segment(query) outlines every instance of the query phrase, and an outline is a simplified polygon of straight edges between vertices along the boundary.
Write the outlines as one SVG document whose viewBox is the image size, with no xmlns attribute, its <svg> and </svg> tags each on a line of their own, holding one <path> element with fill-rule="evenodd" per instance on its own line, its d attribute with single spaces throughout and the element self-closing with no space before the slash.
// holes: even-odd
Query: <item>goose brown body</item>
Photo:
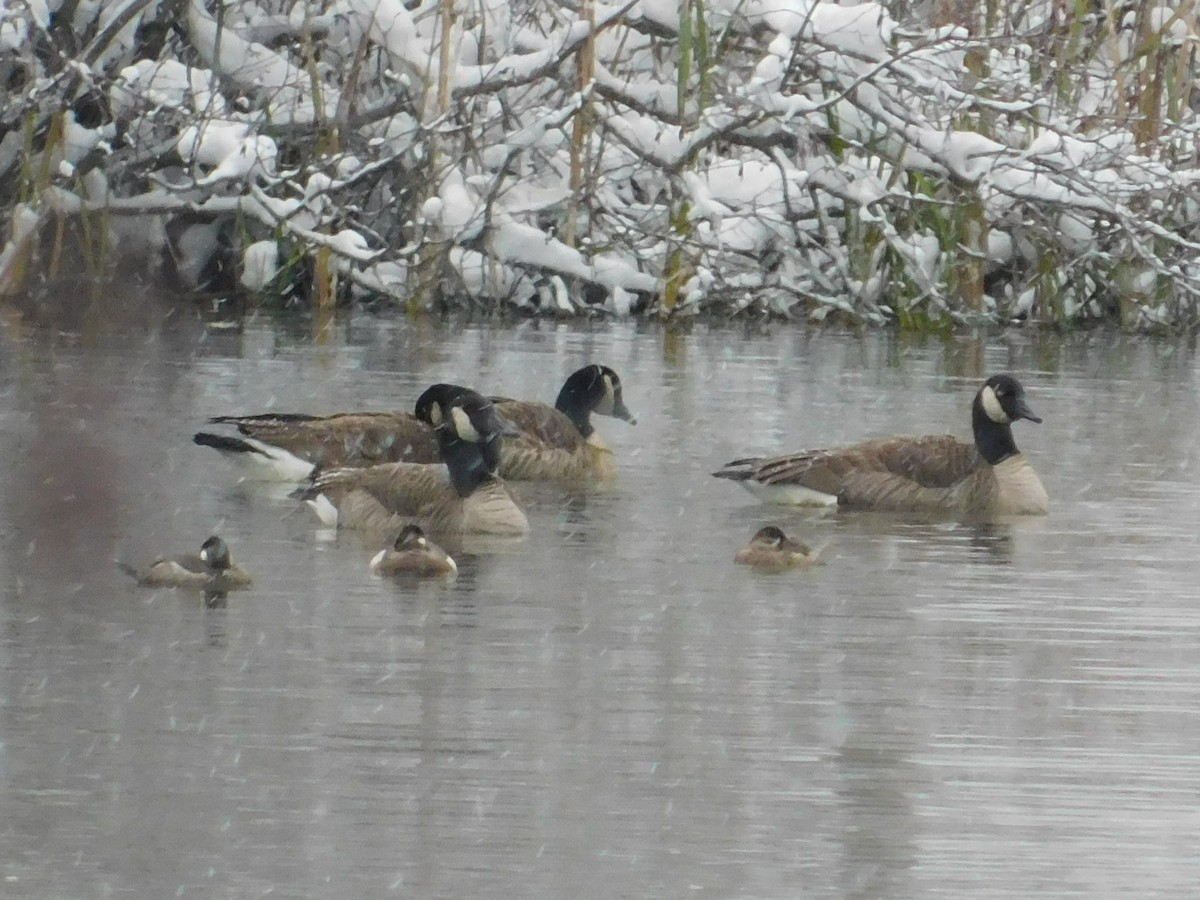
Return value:
<svg viewBox="0 0 1200 900">
<path fill-rule="evenodd" d="M 414 463 L 388 463 L 365 467 L 354 467 L 323 471 L 317 475 L 307 492 L 323 494 L 337 509 L 337 523 L 340 527 L 374 531 L 392 530 L 406 522 L 416 520 L 428 532 L 439 534 L 471 534 L 524 535 L 529 529 L 527 518 L 500 480 L 492 479 L 480 484 L 464 496 L 458 493 L 447 476 L 446 466 Z"/>
<path fill-rule="evenodd" d="M 500 415 L 515 427 L 517 434 L 505 440 L 502 449 L 499 473 L 508 480 L 545 480 L 558 481 L 609 480 L 616 474 L 614 455 L 600 437 L 591 421 L 592 414 L 615 417 L 636 425 L 636 418 L 624 404 L 620 377 L 608 366 L 592 364 L 573 372 L 564 383 L 554 406 L 540 402 L 522 401 L 505 398 L 492 398 Z"/>
<path fill-rule="evenodd" d="M 1049 510 L 1049 500 L 1041 481 L 1012 439 L 1011 423 L 1020 418 L 1041 422 L 1027 407 L 1022 386 L 1009 375 L 992 376 L 978 391 L 971 410 L 975 444 L 961 442 L 949 435 L 880 438 L 837 449 L 806 451 L 776 457 L 737 459 L 713 474 L 739 482 L 761 498 L 777 502 L 803 502 L 889 512 L 949 512 L 971 516 L 1043 515 Z"/>
<path fill-rule="evenodd" d="M 585 438 L 566 415 L 548 405 L 514 401 L 502 401 L 498 405 L 506 419 L 513 423 L 520 432 L 519 436 L 506 441 L 502 449 L 500 472 L 505 478 L 516 481 L 554 480 L 558 481 L 609 480 L 616 475 L 615 456 L 595 431 Z"/>
</svg>

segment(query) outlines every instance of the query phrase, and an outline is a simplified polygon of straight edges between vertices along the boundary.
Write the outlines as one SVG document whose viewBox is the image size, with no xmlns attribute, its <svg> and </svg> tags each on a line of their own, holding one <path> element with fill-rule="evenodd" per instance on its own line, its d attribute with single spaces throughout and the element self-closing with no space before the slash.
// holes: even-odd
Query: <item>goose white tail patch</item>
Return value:
<svg viewBox="0 0 1200 900">
<path fill-rule="evenodd" d="M 310 475 L 313 469 L 313 464 L 279 447 L 251 438 L 244 438 L 245 442 L 253 447 L 259 452 L 238 455 L 253 465 L 253 470 L 258 477 L 267 480 L 294 482 L 303 481 Z"/>
<path fill-rule="evenodd" d="M 379 574 L 379 568 L 387 554 L 389 550 L 385 549 L 378 552 L 371 560 L 369 566 L 370 571 L 375 574 Z"/>
<path fill-rule="evenodd" d="M 318 494 L 317 497 L 305 501 L 314 511 L 322 524 L 328 527 L 336 528 L 339 516 L 337 508 L 324 494 Z"/>
<path fill-rule="evenodd" d="M 988 385 L 980 391 L 980 400 L 985 413 L 992 421 L 1002 424 L 1008 424 L 1012 421 L 1002 406 L 992 386 Z"/>
<path fill-rule="evenodd" d="M 762 502 L 780 505 L 820 507 L 832 507 L 837 505 L 837 497 L 802 486 L 786 484 L 765 485 L 753 480 L 747 480 L 737 482 Z"/>
</svg>

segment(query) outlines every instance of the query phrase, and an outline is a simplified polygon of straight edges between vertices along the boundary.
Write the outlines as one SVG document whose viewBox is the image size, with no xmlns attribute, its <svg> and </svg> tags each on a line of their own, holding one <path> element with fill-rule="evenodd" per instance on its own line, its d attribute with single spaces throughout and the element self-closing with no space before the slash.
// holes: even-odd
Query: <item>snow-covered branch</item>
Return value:
<svg viewBox="0 0 1200 900">
<path fill-rule="evenodd" d="M 1051 318 L 1056 322 L 1118 316 L 1128 328 L 1200 323 L 1200 121 L 1186 99 L 1197 91 L 1184 7 L 1130 8 L 1118 31 L 1088 22 L 1070 37 L 1039 4 L 1007 12 L 990 35 L 979 20 L 899 27 L 882 3 L 821 0 L 713 0 L 687 8 L 706 19 L 681 33 L 678 4 L 637 0 L 594 4 L 594 18 L 559 0 L 345 0 L 328 8 L 219 3 L 214 0 L 120 0 L 90 4 L 67 1 L 54 12 L 39 1 L 0 8 L 0 70 L 11 90 L 0 116 L 0 202 L 11 220 L 0 256 L 0 290 L 16 290 L 40 229 L 65 215 L 105 223 L 115 243 L 138 229 L 162 232 L 160 241 L 128 242 L 116 252 L 162 246 L 163 263 L 194 288 L 293 293 L 288 302 L 311 302 L 306 287 L 322 271 L 348 299 L 381 295 L 408 304 L 414 264 L 443 275 L 442 290 L 420 301 L 541 312 L 721 312 L 915 323 Z M 209 270 L 235 273 L 232 281 L 200 281 Z M 206 254 L 228 254 L 222 265 L 209 267 Z"/>
</svg>

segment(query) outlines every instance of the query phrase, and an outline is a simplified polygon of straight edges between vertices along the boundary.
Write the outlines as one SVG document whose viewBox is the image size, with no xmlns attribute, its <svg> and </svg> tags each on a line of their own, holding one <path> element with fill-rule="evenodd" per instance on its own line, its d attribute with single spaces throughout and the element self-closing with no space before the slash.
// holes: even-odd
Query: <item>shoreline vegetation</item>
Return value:
<svg viewBox="0 0 1200 900">
<path fill-rule="evenodd" d="M 399 312 L 666 318 L 768 317 L 928 331 L 1025 322 L 1064 328 L 1107 322 L 1129 331 L 1194 330 L 1200 323 L 1200 97 L 1196 96 L 1197 17 L 1191 3 L 936 1 L 845 4 L 816 0 L 331 0 L 327 3 L 31 0 L 0 8 L 0 79 L 8 96 L 0 115 L 0 296 L 30 293 L 76 263 L 97 286 L 118 269 L 162 277 L 183 294 L 228 295 L 261 307 L 324 310 L 351 303 L 392 306 Z"/>
</svg>

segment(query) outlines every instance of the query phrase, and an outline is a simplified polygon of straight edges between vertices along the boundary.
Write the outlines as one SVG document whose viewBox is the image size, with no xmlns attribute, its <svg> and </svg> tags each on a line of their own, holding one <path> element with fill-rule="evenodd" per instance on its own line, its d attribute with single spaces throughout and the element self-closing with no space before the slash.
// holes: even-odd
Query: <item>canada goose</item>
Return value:
<svg viewBox="0 0 1200 900">
<path fill-rule="evenodd" d="M 748 545 L 737 552 L 734 559 L 735 564 L 748 565 L 764 571 L 780 571 L 791 568 L 804 569 L 810 568 L 820 563 L 824 547 L 812 549 L 804 543 L 790 539 L 778 526 L 766 526 L 757 531 Z"/>
<path fill-rule="evenodd" d="M 439 461 L 434 417 L 441 407 L 436 400 L 467 389 L 456 385 L 434 384 L 417 399 L 413 414 L 402 412 L 353 412 L 321 416 L 292 413 L 273 413 L 242 416 L 216 416 L 209 423 L 235 425 L 241 436 L 197 432 L 193 439 L 196 444 L 211 447 L 230 457 L 250 462 L 258 477 L 287 481 L 303 481 L 317 467 L 365 466 L 396 461 L 435 463 Z M 516 434 L 515 429 L 504 423 L 497 433 Z M 493 467 L 499 463 L 497 446 Z"/>
<path fill-rule="evenodd" d="M 380 551 L 371 561 L 369 567 L 372 573 L 379 575 L 393 575 L 441 576 L 457 574 L 457 566 L 454 560 L 440 547 L 427 539 L 422 529 L 418 525 L 409 524 L 402 529 L 393 546 Z"/>
<path fill-rule="evenodd" d="M 764 501 L 805 505 L 838 505 L 849 508 L 898 512 L 908 511 L 951 512 L 973 516 L 1042 515 L 1048 512 L 1048 496 L 1036 473 L 1014 443 L 1010 425 L 1019 418 L 1041 423 L 1027 405 L 1023 386 L 1011 375 L 994 375 L 977 392 L 972 406 L 973 446 L 946 435 L 881 438 L 837 449 L 809 451 L 771 458 L 748 458 L 730 462 L 713 475 L 737 481 Z"/>
<path fill-rule="evenodd" d="M 251 575 L 242 567 L 232 562 L 228 546 L 222 538 L 213 535 L 202 544 L 199 554 L 192 554 L 171 558 L 160 558 L 140 569 L 119 561 L 117 563 L 120 569 L 135 579 L 139 585 L 150 587 L 170 587 L 199 589 L 216 594 L 247 587 L 252 583 Z"/>
<path fill-rule="evenodd" d="M 620 377 L 608 366 L 592 364 L 573 372 L 565 381 L 553 407 L 543 403 L 492 397 L 501 415 L 515 426 L 520 434 L 503 443 L 500 474 L 510 480 L 554 480 L 607 479 L 616 474 L 612 451 L 604 444 L 591 422 L 591 414 L 612 416 L 636 425 L 636 418 L 624 404 Z"/>
<path fill-rule="evenodd" d="M 528 531 L 528 521 L 494 471 L 494 456 L 499 450 L 501 424 L 489 399 L 460 387 L 457 394 L 436 404 L 432 414 L 443 464 L 389 463 L 359 468 L 340 468 L 313 472 L 310 484 L 295 494 L 309 502 L 325 524 L 367 530 L 392 529 L 408 520 L 417 520 L 426 531 L 441 534 L 475 533 L 524 536 Z"/>
</svg>

